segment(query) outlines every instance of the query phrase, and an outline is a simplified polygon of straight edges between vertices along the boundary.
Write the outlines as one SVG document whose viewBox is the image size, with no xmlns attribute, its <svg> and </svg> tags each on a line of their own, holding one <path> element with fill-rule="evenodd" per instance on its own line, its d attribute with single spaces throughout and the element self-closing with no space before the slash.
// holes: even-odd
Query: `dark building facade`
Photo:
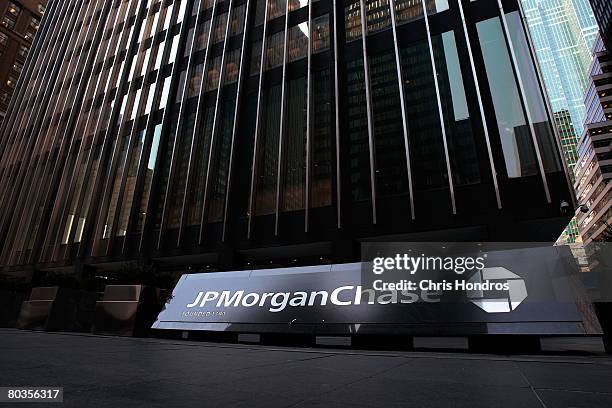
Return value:
<svg viewBox="0 0 612 408">
<path fill-rule="evenodd" d="M 39 27 L 41 19 L 46 7 L 47 0 L 0 0 L 0 124 L 6 113 L 8 105 L 23 68 L 28 51 Z"/>
<path fill-rule="evenodd" d="M 359 243 L 368 240 L 409 241 L 554 241 L 570 219 L 559 203 L 575 204 L 570 180 L 561 158 L 561 149 L 518 1 L 397 0 L 317 1 L 250 0 L 141 1 L 133 0 L 50 1 L 42 27 L 1 131 L 0 263 L 4 273 L 113 269 L 125 261 L 142 259 L 169 270 L 227 270 L 359 260 Z"/>
<path fill-rule="evenodd" d="M 590 0 L 593 10 L 596 19 L 602 36 L 605 44 L 608 49 L 612 49 L 612 4 L 607 0 Z"/>
</svg>

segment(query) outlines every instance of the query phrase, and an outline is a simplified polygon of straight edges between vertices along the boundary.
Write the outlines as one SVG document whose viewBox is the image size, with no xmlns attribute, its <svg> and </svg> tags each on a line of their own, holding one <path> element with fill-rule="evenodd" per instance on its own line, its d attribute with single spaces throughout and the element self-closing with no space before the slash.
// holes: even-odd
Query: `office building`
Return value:
<svg viewBox="0 0 612 408">
<path fill-rule="evenodd" d="M 28 51 L 39 27 L 41 19 L 46 7 L 47 0 L 1 0 L 0 5 L 0 124 L 3 119 L 23 68 Z"/>
<path fill-rule="evenodd" d="M 585 104 L 588 108 L 585 124 L 585 130 L 578 146 L 579 159 L 575 171 L 575 186 L 579 202 L 589 208 L 588 212 L 578 214 L 577 219 L 585 245 L 594 241 L 609 240 L 612 220 L 612 169 L 612 57 L 605 47 L 602 39 L 599 38 L 594 49 L 594 60 L 590 72 L 591 77 L 590 84 L 585 96 Z"/>
<path fill-rule="evenodd" d="M 590 0 L 591 5 L 600 30 L 602 36 L 607 49 L 612 49 L 612 4 L 607 0 Z"/>
<path fill-rule="evenodd" d="M 166 271 L 228 270 L 357 261 L 362 241 L 555 241 L 573 214 L 562 203 L 574 204 L 573 190 L 554 125 L 554 112 L 546 98 L 518 1 L 456 0 L 331 1 L 233 0 L 161 1 L 51 0 L 38 38 L 25 66 L 23 84 L 18 87 L 0 131 L 0 228 L 2 273 L 12 275 L 53 272 L 95 274 L 121 267 L 127 261 L 142 260 Z"/>
</svg>

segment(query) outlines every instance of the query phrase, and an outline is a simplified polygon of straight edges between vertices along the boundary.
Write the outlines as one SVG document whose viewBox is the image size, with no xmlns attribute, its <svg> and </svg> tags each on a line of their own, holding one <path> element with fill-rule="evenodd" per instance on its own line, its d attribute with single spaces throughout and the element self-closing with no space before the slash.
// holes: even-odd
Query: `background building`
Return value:
<svg viewBox="0 0 612 408">
<path fill-rule="evenodd" d="M 585 130 L 578 146 L 579 160 L 575 169 L 576 175 L 576 182 L 575 186 L 580 204 L 586 204 L 589 208 L 588 213 L 580 213 L 577 218 L 585 245 L 593 241 L 612 240 L 610 225 L 612 221 L 612 175 L 612 57 L 605 47 L 603 41 L 599 38 L 594 49 L 594 59 L 590 72 L 591 77 L 590 84 L 585 97 L 585 103 L 588 108 L 585 124 Z"/>
<path fill-rule="evenodd" d="M 564 157 L 573 177 L 573 169 L 577 160 L 576 150 L 578 139 L 582 135 L 585 111 L 583 96 L 588 83 L 588 72 L 592 57 L 591 50 L 599 30 L 588 0 L 522 0 L 528 26 L 534 40 L 536 55 L 542 71 L 542 75 L 553 110 L 564 153 Z M 560 243 L 572 243 L 579 239 L 579 230 L 575 219 L 572 219 L 559 238 Z"/>
<path fill-rule="evenodd" d="M 359 260 L 361 241 L 554 241 L 572 216 L 560 204 L 575 201 L 553 124 L 553 113 L 546 99 L 518 3 L 514 0 L 494 1 L 418 0 L 319 2 L 246 0 L 159 1 L 51 0 L 40 38 L 25 69 L 25 79 L 12 103 L 0 137 L 0 236 L 4 236 L 0 256 L 4 274 L 73 272 L 91 276 L 119 268 L 127 261 L 139 259 L 169 271 L 230 270 Z"/>
<path fill-rule="evenodd" d="M 25 62 L 28 51 L 39 27 L 41 19 L 46 7 L 47 0 L 0 0 L 0 123 L 2 122 Z"/>
<path fill-rule="evenodd" d="M 612 49 L 612 4 L 607 0 L 590 0 L 593 10 L 605 44 L 607 49 Z"/>
</svg>

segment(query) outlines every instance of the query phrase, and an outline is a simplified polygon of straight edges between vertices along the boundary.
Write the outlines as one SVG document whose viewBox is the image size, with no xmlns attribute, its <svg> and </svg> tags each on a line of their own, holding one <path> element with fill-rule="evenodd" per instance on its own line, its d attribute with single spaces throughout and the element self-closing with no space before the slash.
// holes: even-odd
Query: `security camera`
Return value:
<svg viewBox="0 0 612 408">
<path fill-rule="evenodd" d="M 562 200 L 560 204 L 560 210 L 561 214 L 566 214 L 568 213 L 570 209 L 570 205 L 567 201 L 563 200 Z"/>
<path fill-rule="evenodd" d="M 584 204 L 580 204 L 582 205 L 579 205 L 579 210 L 583 213 L 588 213 L 589 209 L 588 205 Z"/>
</svg>

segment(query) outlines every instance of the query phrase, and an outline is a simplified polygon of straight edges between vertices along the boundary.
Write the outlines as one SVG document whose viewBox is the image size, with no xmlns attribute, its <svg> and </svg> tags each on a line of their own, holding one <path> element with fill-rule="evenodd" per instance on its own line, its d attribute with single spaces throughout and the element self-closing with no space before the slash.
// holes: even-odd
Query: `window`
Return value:
<svg viewBox="0 0 612 408">
<path fill-rule="evenodd" d="M 329 36 L 330 32 L 329 27 L 329 19 L 328 15 L 324 15 L 313 19 L 312 30 L 312 43 L 313 53 L 321 52 L 329 48 Z"/>
<path fill-rule="evenodd" d="M 408 182 L 406 158 L 403 136 L 400 97 L 396 71 L 395 53 L 390 50 L 370 57 L 371 75 L 373 122 L 375 138 L 376 170 L 376 194 L 380 197 L 385 197 L 408 193 Z"/>
<path fill-rule="evenodd" d="M 284 48 L 284 32 L 280 31 L 270 36 L 267 41 L 266 48 L 266 54 L 265 59 L 266 65 L 266 69 L 270 69 L 283 64 L 283 60 Z"/>
<path fill-rule="evenodd" d="M 288 92 L 285 115 L 286 124 L 284 130 L 285 134 L 284 159 L 282 163 L 283 171 L 283 186 L 281 200 L 281 211 L 292 211 L 304 209 L 305 199 L 305 182 L 306 176 L 305 169 L 306 165 L 305 161 L 306 151 L 306 124 L 307 120 L 306 99 L 306 77 L 301 77 L 288 82 Z"/>
<path fill-rule="evenodd" d="M 8 42 L 8 36 L 5 34 L 1 32 L 0 33 L 0 47 L 6 47 L 6 46 Z"/>
<path fill-rule="evenodd" d="M 230 31 L 230 36 L 234 36 L 243 32 L 245 19 L 245 4 L 243 4 L 237 7 L 236 7 L 233 13 L 231 22 Z"/>
<path fill-rule="evenodd" d="M 228 17 L 228 13 L 227 12 L 217 16 L 214 23 L 213 30 L 213 45 L 224 40 Z"/>
<path fill-rule="evenodd" d="M 28 27 L 27 26 L 26 31 L 25 38 L 28 39 L 33 39 L 36 34 L 40 25 L 40 20 L 32 15 Z"/>
<path fill-rule="evenodd" d="M 293 61 L 307 56 L 308 48 L 308 22 L 303 22 L 296 26 L 289 28 L 289 34 L 288 55 L 289 61 Z"/>
<path fill-rule="evenodd" d="M 387 0 L 366 0 L 367 20 L 367 33 L 373 33 L 389 27 L 391 23 L 389 1 Z"/>
<path fill-rule="evenodd" d="M 443 112 L 453 179 L 455 185 L 466 185 L 480 182 L 480 177 L 478 161 L 472 127 L 460 64 L 459 55 L 453 30 L 432 37 L 432 44 L 436 61 L 436 66 Z"/>
<path fill-rule="evenodd" d="M 229 52 L 225 61 L 225 69 L 224 84 L 232 83 L 237 81 L 239 71 L 240 57 L 241 51 L 239 48 Z"/>
<path fill-rule="evenodd" d="M 345 7 L 345 17 L 346 37 L 346 41 L 348 42 L 359 39 L 361 36 L 362 28 L 361 30 L 360 9 L 360 2 L 355 1 Z"/>
<path fill-rule="evenodd" d="M 255 201 L 255 215 L 265 215 L 275 213 L 277 175 L 279 132 L 280 111 L 281 103 L 281 89 L 280 85 L 274 85 L 266 90 L 264 102 L 265 105 L 262 114 L 262 125 L 258 149 L 257 166 L 256 194 Z"/>
<path fill-rule="evenodd" d="M 8 76 L 8 78 L 6 82 L 7 87 L 11 88 L 12 89 L 15 87 L 18 79 L 18 74 L 16 74 L 13 70 Z"/>
<path fill-rule="evenodd" d="M 2 25 L 10 29 L 14 29 L 18 18 L 21 12 L 21 7 L 16 4 L 10 1 L 2 21 Z"/>
<path fill-rule="evenodd" d="M 24 58 L 26 58 L 28 51 L 28 47 L 24 46 L 25 45 L 20 45 L 18 49 L 18 53 L 19 57 Z"/>
<path fill-rule="evenodd" d="M 395 2 L 396 16 L 398 24 L 404 23 L 416 20 L 422 18 L 423 16 L 422 0 L 398 0 Z"/>
<path fill-rule="evenodd" d="M 512 65 L 505 41 L 500 19 L 497 17 L 477 23 L 477 30 L 494 107 L 508 178 L 522 177 L 537 174 L 537 165 L 529 128 L 522 109 L 522 104 L 512 69 Z"/>
</svg>

